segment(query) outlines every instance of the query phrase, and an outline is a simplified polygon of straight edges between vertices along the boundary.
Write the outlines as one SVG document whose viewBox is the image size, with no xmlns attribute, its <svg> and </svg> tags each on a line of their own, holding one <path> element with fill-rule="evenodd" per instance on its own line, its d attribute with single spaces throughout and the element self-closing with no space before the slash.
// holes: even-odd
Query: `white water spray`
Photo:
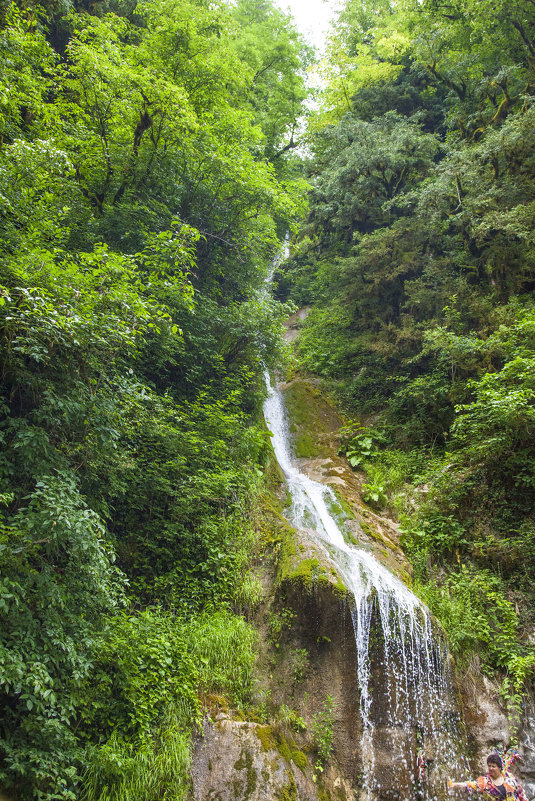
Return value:
<svg viewBox="0 0 535 801">
<path fill-rule="evenodd" d="M 363 766 L 362 800 L 369 801 L 395 797 L 401 801 L 431 801 L 443 796 L 445 770 L 460 773 L 459 734 L 455 712 L 454 693 L 446 648 L 441 638 L 434 633 L 430 613 L 409 588 L 368 552 L 347 543 L 342 531 L 329 510 L 339 505 L 331 488 L 312 480 L 298 469 L 293 459 L 282 393 L 271 385 L 266 373 L 266 381 L 269 393 L 264 405 L 264 416 L 271 432 L 275 454 L 286 479 L 292 500 L 289 518 L 293 525 L 315 533 L 317 543 L 332 562 L 354 598 L 353 621 L 355 636 L 362 731 L 360 747 Z M 376 763 L 378 752 L 389 755 L 388 771 Z M 380 682 L 372 682 L 380 669 Z"/>
</svg>

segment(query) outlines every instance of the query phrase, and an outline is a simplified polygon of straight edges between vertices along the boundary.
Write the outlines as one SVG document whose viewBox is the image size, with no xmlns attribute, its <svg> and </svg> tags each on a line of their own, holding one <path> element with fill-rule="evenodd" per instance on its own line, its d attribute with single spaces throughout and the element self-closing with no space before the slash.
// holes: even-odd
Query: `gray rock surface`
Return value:
<svg viewBox="0 0 535 801">
<path fill-rule="evenodd" d="M 204 727 L 204 738 L 199 741 L 195 750 L 193 770 L 193 781 L 194 801 L 272 801 L 277 798 L 286 801 L 315 801 L 318 797 L 316 786 L 308 776 L 290 760 L 286 759 L 262 737 L 262 728 L 265 732 L 269 727 L 262 727 L 255 723 L 226 720 L 221 720 L 214 723 L 206 721 Z"/>
<path fill-rule="evenodd" d="M 497 747 L 508 748 L 511 744 L 512 735 L 511 728 L 499 691 L 498 685 L 482 675 L 472 686 L 463 688 L 463 705 L 469 738 L 473 754 L 472 767 L 475 773 L 482 773 L 486 771 L 486 757 Z M 518 749 L 523 761 L 514 763 L 513 770 L 518 777 L 529 799 L 535 798 L 535 699 L 530 698 L 525 705 L 518 740 Z"/>
<path fill-rule="evenodd" d="M 532 696 L 527 702 L 524 709 L 523 718 L 519 741 L 519 749 L 522 755 L 523 762 L 519 767 L 519 774 L 528 798 L 535 798 L 535 700 Z"/>
</svg>

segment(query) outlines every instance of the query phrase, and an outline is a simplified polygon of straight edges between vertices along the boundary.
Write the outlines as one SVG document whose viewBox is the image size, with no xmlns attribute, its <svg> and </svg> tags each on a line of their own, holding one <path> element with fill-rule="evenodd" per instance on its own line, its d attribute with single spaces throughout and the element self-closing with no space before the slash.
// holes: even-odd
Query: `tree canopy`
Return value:
<svg viewBox="0 0 535 801">
<path fill-rule="evenodd" d="M 414 563 L 419 590 L 444 624 L 461 660 L 475 652 L 487 671 L 500 670 L 512 714 L 518 716 L 521 689 L 532 673 L 535 658 L 526 634 L 533 629 L 531 581 L 535 501 L 533 408 L 535 400 L 531 377 L 534 272 L 533 223 L 535 192 L 534 132 L 535 96 L 535 9 L 532 3 L 412 1 L 346 0 L 336 21 L 323 67 L 325 84 L 309 128 L 310 207 L 293 245 L 291 262 L 279 275 L 279 296 L 312 306 L 298 343 L 300 366 L 324 377 L 356 422 L 347 449 L 368 474 L 364 497 L 400 516 L 406 548 Z M 492 648 L 492 636 L 507 609 L 507 656 Z M 384 446 L 357 458 L 366 423 Z M 468 636 L 460 608 L 478 619 L 486 635 Z M 482 606 L 477 594 L 484 585 L 500 588 Z"/>
<path fill-rule="evenodd" d="M 264 390 L 263 365 L 274 366 L 283 350 L 280 333 L 284 308 L 264 295 L 263 287 L 270 263 L 304 208 L 304 178 L 295 154 L 296 124 L 306 97 L 304 73 L 310 54 L 286 16 L 269 3 L 150 0 L 139 2 L 4 4 L 0 12 L 0 269 L 1 392 L 0 541 L 3 568 L 0 586 L 0 775 L 4 789 L 22 799 L 130 798 L 143 792 L 178 799 L 186 795 L 190 731 L 198 716 L 198 695 L 206 672 L 240 703 L 250 685 L 253 634 L 238 612 L 256 523 L 254 510 L 267 443 L 259 415 Z M 203 674 L 195 649 L 212 654 Z"/>
</svg>

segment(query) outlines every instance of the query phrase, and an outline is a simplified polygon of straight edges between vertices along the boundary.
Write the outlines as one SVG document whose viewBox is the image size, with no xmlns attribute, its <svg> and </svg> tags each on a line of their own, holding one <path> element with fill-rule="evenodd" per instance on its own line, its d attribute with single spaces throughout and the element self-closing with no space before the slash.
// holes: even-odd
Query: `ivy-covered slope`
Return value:
<svg viewBox="0 0 535 801">
<path fill-rule="evenodd" d="M 355 424 L 348 432 L 346 450 L 356 469 L 365 470 L 367 498 L 378 507 L 388 506 L 399 516 L 420 592 L 446 626 L 461 669 L 478 659 L 482 670 L 499 675 L 513 718 L 520 712 L 521 695 L 534 670 L 532 573 L 535 566 L 535 309 L 534 302 L 535 104 L 534 88 L 535 16 L 531 3 L 419 2 L 347 1 L 342 9 L 325 63 L 325 89 L 310 129 L 310 211 L 294 243 L 289 267 L 279 275 L 279 294 L 311 307 L 298 343 L 300 367 L 325 378 L 338 393 Z"/>
<path fill-rule="evenodd" d="M 255 538 L 255 509 L 266 437 L 258 416 L 264 389 L 261 362 L 274 363 L 280 352 L 281 306 L 264 298 L 261 287 L 280 238 L 299 214 L 304 198 L 292 134 L 305 94 L 302 72 L 309 55 L 285 15 L 269 5 L 240 0 L 238 4 L 160 1 L 0 5 L 0 367 L 0 556 L 0 784 L 14 799 L 179 799 L 187 794 L 190 732 L 199 715 L 200 692 L 227 692 L 238 705 L 250 686 L 254 635 L 238 613 L 256 587 L 247 578 L 247 564 Z"/>
</svg>

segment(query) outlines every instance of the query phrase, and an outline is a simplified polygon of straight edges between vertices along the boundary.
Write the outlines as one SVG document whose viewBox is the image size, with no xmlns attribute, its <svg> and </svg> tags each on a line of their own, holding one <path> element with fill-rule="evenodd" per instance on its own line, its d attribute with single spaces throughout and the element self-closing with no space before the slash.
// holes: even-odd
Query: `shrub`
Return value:
<svg viewBox="0 0 535 801">
<path fill-rule="evenodd" d="M 115 733 L 120 737 L 129 737 L 134 744 L 150 739 L 154 727 L 160 720 L 170 702 L 183 709 L 183 720 L 190 727 L 197 718 L 199 707 L 196 691 L 199 680 L 199 668 L 181 620 L 173 615 L 159 610 L 148 610 L 136 616 L 125 613 L 109 620 L 108 625 L 93 647 L 94 667 L 89 677 L 80 687 L 78 703 L 86 729 L 95 737 L 110 736 Z"/>
<path fill-rule="evenodd" d="M 331 696 L 327 696 L 324 701 L 320 711 L 314 715 L 312 725 L 312 732 L 315 746 L 318 755 L 318 759 L 315 768 L 322 771 L 332 752 L 333 745 L 335 718 L 335 704 L 334 700 Z"/>
</svg>

